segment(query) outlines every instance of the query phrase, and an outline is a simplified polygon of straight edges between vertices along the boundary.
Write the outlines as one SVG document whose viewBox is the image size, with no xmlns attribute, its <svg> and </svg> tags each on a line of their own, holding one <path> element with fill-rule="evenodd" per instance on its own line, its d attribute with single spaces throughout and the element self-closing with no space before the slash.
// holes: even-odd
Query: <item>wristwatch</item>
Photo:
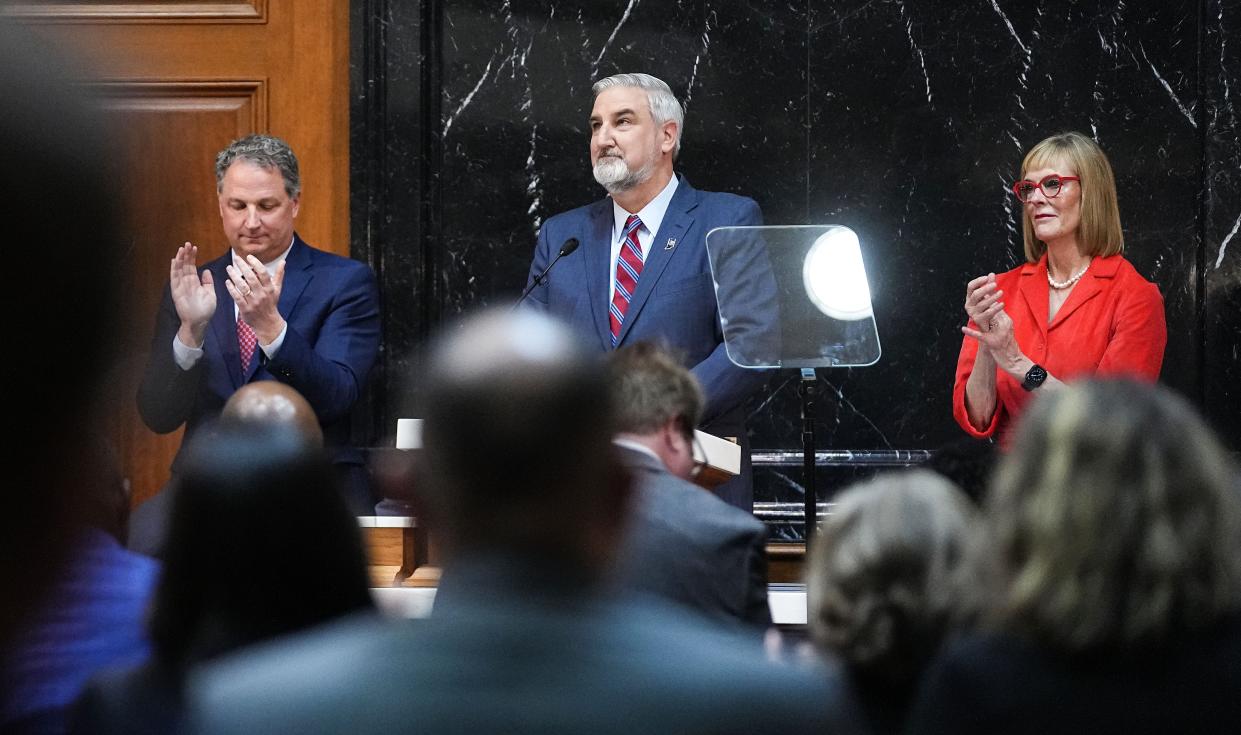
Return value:
<svg viewBox="0 0 1241 735">
<path fill-rule="evenodd" d="M 1047 371 L 1041 366 L 1037 364 L 1033 364 L 1031 368 L 1025 374 L 1022 386 L 1026 391 L 1033 391 L 1044 383 L 1048 376 Z"/>
</svg>

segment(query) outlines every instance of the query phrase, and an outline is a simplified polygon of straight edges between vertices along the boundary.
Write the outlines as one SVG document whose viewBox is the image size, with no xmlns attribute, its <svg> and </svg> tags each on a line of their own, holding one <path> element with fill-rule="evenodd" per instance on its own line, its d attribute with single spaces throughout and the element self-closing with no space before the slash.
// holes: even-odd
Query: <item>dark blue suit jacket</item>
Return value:
<svg viewBox="0 0 1241 735">
<path fill-rule="evenodd" d="M 229 397 L 240 387 L 255 380 L 279 380 L 298 390 L 315 410 L 323 430 L 325 442 L 338 464 L 362 465 L 362 452 L 351 444 L 351 411 L 365 386 L 380 345 L 379 297 L 375 278 L 367 264 L 314 249 L 295 235 L 286 263 L 278 310 L 289 326 L 277 356 L 269 361 L 259 347 L 248 371 L 242 372 L 234 315 L 234 304 L 225 287 L 227 265 L 232 263 L 231 251 L 200 268 L 212 272 L 217 294 L 217 307 L 205 336 L 203 356 L 191 370 L 184 371 L 174 362 L 172 342 L 180 323 L 167 286 L 159 310 L 147 369 L 138 396 L 139 411 L 148 427 L 159 433 L 168 433 L 186 424 L 186 440 L 204 423 L 216 417 Z"/>
<path fill-rule="evenodd" d="M 715 227 L 763 224 L 759 206 L 751 199 L 731 194 L 697 191 L 682 176 L 648 254 L 620 334 L 618 347 L 640 341 L 658 342 L 682 352 L 686 364 L 703 385 L 708 399 L 702 429 L 717 436 L 738 437 L 743 441 L 743 476 L 719 489 L 720 497 L 748 510 L 752 496 L 748 447 L 742 405 L 746 397 L 768 380 L 768 371 L 740 368 L 728 360 L 704 237 Z M 608 310 L 612 232 L 614 224 L 612 199 L 605 199 L 552 217 L 541 227 L 529 279 L 539 275 L 569 238 L 579 239 L 580 247 L 553 267 L 545 284 L 535 289 L 528 298 L 579 331 L 588 343 L 606 351 L 612 349 Z M 774 282 L 755 280 L 753 292 L 742 295 L 758 311 L 775 312 Z M 771 283 L 772 289 L 758 287 L 759 283 Z"/>
</svg>

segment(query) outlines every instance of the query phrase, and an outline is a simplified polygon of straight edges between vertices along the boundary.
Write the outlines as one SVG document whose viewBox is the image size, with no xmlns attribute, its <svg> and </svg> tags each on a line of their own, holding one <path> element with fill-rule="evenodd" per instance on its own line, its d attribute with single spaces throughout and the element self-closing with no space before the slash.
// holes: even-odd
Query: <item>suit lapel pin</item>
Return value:
<svg viewBox="0 0 1241 735">
<path fill-rule="evenodd" d="M 677 241 L 673 238 L 669 238 L 666 242 L 664 249 L 665 251 L 669 251 L 674 249 Z"/>
</svg>

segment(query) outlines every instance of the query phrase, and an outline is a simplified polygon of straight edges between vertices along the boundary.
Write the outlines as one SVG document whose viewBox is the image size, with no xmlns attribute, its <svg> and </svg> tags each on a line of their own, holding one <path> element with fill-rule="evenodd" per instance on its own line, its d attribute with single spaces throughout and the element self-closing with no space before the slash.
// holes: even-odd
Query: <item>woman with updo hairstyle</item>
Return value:
<svg viewBox="0 0 1241 735">
<path fill-rule="evenodd" d="M 807 580 L 811 633 L 816 646 L 831 659 L 839 660 L 851 700 L 858 706 L 854 719 L 868 733 L 899 733 L 919 676 L 960 614 L 967 580 L 962 567 L 977 513 L 965 495 L 947 479 L 926 469 L 881 475 L 852 487 L 839 495 L 811 550 Z"/>
<path fill-rule="evenodd" d="M 1043 398 L 1024 419 L 1011 452 L 1002 460 L 986 505 L 984 542 L 977 563 L 981 579 L 980 630 L 953 642 L 931 669 L 909 723 L 916 733 L 1044 733 L 1069 731 L 1099 733 L 1241 732 L 1241 500 L 1235 468 L 1216 438 L 1186 402 L 1168 390 L 1128 381 L 1083 381 Z"/>
<path fill-rule="evenodd" d="M 1167 339 L 1163 300 L 1156 286 L 1144 279 L 1123 256 L 1124 246 L 1115 181 L 1108 159 L 1093 139 L 1073 131 L 1052 136 L 1033 146 L 1022 163 L 1021 178 L 1011 187 L 1020 207 L 1026 262 L 1005 273 L 978 276 L 967 283 L 964 307 L 968 318 L 956 371 L 953 398 L 953 417 L 971 437 L 999 437 L 1006 448 L 1011 427 L 1033 396 L 1057 391 L 1066 381 L 1096 375 L 1119 375 L 1154 382 L 1159 375 Z"/>
</svg>

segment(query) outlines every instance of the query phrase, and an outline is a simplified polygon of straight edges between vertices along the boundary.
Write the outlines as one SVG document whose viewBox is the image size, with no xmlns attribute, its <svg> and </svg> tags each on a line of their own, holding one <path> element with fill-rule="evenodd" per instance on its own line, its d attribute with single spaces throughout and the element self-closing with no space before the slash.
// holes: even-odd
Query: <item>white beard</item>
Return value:
<svg viewBox="0 0 1241 735">
<path fill-rule="evenodd" d="M 627 191 L 649 179 L 654 171 L 654 161 L 649 161 L 637 171 L 631 171 L 622 157 L 601 156 L 593 167 L 593 174 L 596 181 L 610 193 L 615 194 Z"/>
</svg>

